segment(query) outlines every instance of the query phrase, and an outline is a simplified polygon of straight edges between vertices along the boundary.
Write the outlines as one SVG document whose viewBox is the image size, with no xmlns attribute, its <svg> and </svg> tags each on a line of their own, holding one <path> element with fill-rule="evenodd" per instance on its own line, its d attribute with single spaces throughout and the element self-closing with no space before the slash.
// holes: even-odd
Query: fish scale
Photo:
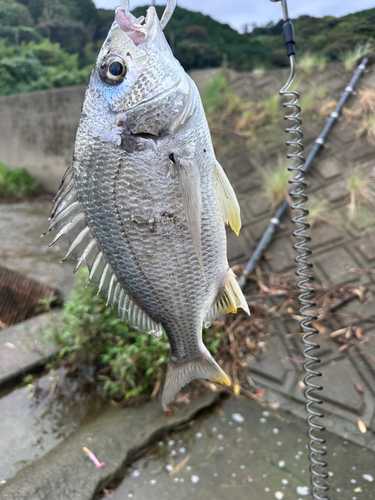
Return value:
<svg viewBox="0 0 375 500">
<path fill-rule="evenodd" d="M 70 245 L 67 255 L 87 264 L 90 271 L 89 280 L 106 293 L 111 307 L 117 307 L 119 318 L 128 320 L 131 326 L 159 338 L 163 328 L 171 345 L 170 359 L 162 399 L 164 408 L 182 386 L 195 378 L 207 378 L 230 385 L 230 380 L 208 352 L 202 340 L 202 324 L 210 325 L 216 317 L 241 307 L 249 313 L 248 306 L 227 262 L 225 223 L 229 223 L 238 235 L 240 227 L 239 205 L 233 190 L 221 166 L 216 160 L 206 119 L 196 86 L 174 58 L 167 44 L 154 7 L 149 8 L 146 18 L 139 22 L 125 9 L 117 9 L 115 20 L 95 64 L 86 93 L 77 135 L 72 166 L 74 179 L 69 168 L 55 200 L 49 228 L 59 230 L 57 238 L 67 233 Z M 125 68 L 121 75 L 110 73 L 112 61 Z"/>
</svg>

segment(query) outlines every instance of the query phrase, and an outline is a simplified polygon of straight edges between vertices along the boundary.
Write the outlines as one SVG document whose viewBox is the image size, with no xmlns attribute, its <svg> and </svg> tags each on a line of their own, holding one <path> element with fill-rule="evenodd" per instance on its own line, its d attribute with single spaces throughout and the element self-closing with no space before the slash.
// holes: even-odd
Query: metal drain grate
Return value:
<svg viewBox="0 0 375 500">
<path fill-rule="evenodd" d="M 49 298 L 55 296 L 59 297 L 59 291 L 52 287 L 36 281 L 10 269 L 0 266 L 0 327 L 4 328 L 15 324 L 39 314 L 38 308 L 40 299 Z"/>
</svg>

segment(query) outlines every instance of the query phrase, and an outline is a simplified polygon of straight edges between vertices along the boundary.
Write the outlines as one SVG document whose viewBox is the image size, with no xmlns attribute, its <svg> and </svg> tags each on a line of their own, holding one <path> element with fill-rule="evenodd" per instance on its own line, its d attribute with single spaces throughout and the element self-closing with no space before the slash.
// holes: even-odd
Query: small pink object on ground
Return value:
<svg viewBox="0 0 375 500">
<path fill-rule="evenodd" d="M 83 450 L 94 463 L 96 466 L 96 467 L 100 468 L 106 465 L 105 464 L 104 462 L 99 462 L 97 458 L 96 457 L 93 452 L 91 452 L 88 448 L 84 447 L 83 446 Z"/>
</svg>

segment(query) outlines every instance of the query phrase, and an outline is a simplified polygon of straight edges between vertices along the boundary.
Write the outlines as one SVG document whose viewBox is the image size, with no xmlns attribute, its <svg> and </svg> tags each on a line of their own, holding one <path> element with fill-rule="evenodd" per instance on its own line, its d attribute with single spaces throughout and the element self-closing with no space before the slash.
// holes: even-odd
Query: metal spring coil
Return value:
<svg viewBox="0 0 375 500">
<path fill-rule="evenodd" d="M 292 99 L 282 104 L 292 112 L 283 118 L 296 124 L 286 128 L 285 132 L 295 135 L 294 139 L 286 142 L 287 147 L 292 146 L 295 150 L 287 154 L 287 158 L 296 162 L 287 169 L 295 174 L 289 182 L 293 186 L 290 195 L 294 202 L 290 209 L 300 212 L 291 221 L 299 227 L 292 234 L 298 241 L 293 247 L 298 253 L 294 260 L 299 266 L 295 273 L 299 279 L 296 287 L 303 292 L 299 295 L 300 309 L 300 314 L 303 318 L 299 325 L 304 333 L 302 341 L 306 347 L 303 352 L 305 359 L 304 370 L 306 374 L 304 381 L 306 388 L 305 392 L 308 430 L 311 492 L 313 500 L 329 500 L 329 497 L 323 494 L 330 488 L 323 482 L 328 478 L 328 474 L 321 470 L 328 465 L 321 459 L 327 453 L 323 447 L 325 439 L 314 435 L 314 431 L 324 431 L 325 427 L 315 422 L 314 418 L 323 418 L 323 414 L 313 409 L 314 405 L 322 404 L 322 401 L 310 394 L 314 391 L 322 390 L 322 386 L 312 383 L 311 378 L 320 377 L 321 373 L 313 369 L 312 365 L 320 363 L 320 359 L 312 355 L 312 351 L 318 349 L 319 345 L 309 340 L 311 336 L 315 335 L 319 332 L 311 326 L 312 321 L 318 319 L 308 311 L 316 305 L 311 299 L 316 291 L 309 284 L 314 281 L 310 271 L 313 266 L 307 259 L 313 253 L 306 245 L 312 240 L 306 233 L 310 226 L 306 219 L 309 213 L 304 205 L 309 198 L 305 193 L 306 183 L 303 168 L 305 160 L 302 154 L 304 147 L 301 141 L 303 136 L 301 129 L 300 108 L 298 104 L 299 95 L 297 92 L 288 90 L 293 80 L 295 68 L 295 58 L 290 56 L 291 71 L 288 81 L 279 93 L 281 96 Z"/>
</svg>

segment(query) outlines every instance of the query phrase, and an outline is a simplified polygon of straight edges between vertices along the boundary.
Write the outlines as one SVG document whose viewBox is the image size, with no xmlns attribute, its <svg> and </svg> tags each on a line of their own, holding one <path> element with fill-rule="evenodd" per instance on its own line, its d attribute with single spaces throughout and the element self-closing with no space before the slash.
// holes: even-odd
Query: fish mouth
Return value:
<svg viewBox="0 0 375 500">
<path fill-rule="evenodd" d="M 142 16 L 136 18 L 129 10 L 129 6 L 128 2 L 123 2 L 123 7 L 116 8 L 115 17 L 115 21 L 127 36 L 132 40 L 135 45 L 139 45 L 147 40 L 150 31 L 154 24 L 158 19 L 155 8 L 152 6 L 147 9 L 146 17 Z"/>
</svg>

